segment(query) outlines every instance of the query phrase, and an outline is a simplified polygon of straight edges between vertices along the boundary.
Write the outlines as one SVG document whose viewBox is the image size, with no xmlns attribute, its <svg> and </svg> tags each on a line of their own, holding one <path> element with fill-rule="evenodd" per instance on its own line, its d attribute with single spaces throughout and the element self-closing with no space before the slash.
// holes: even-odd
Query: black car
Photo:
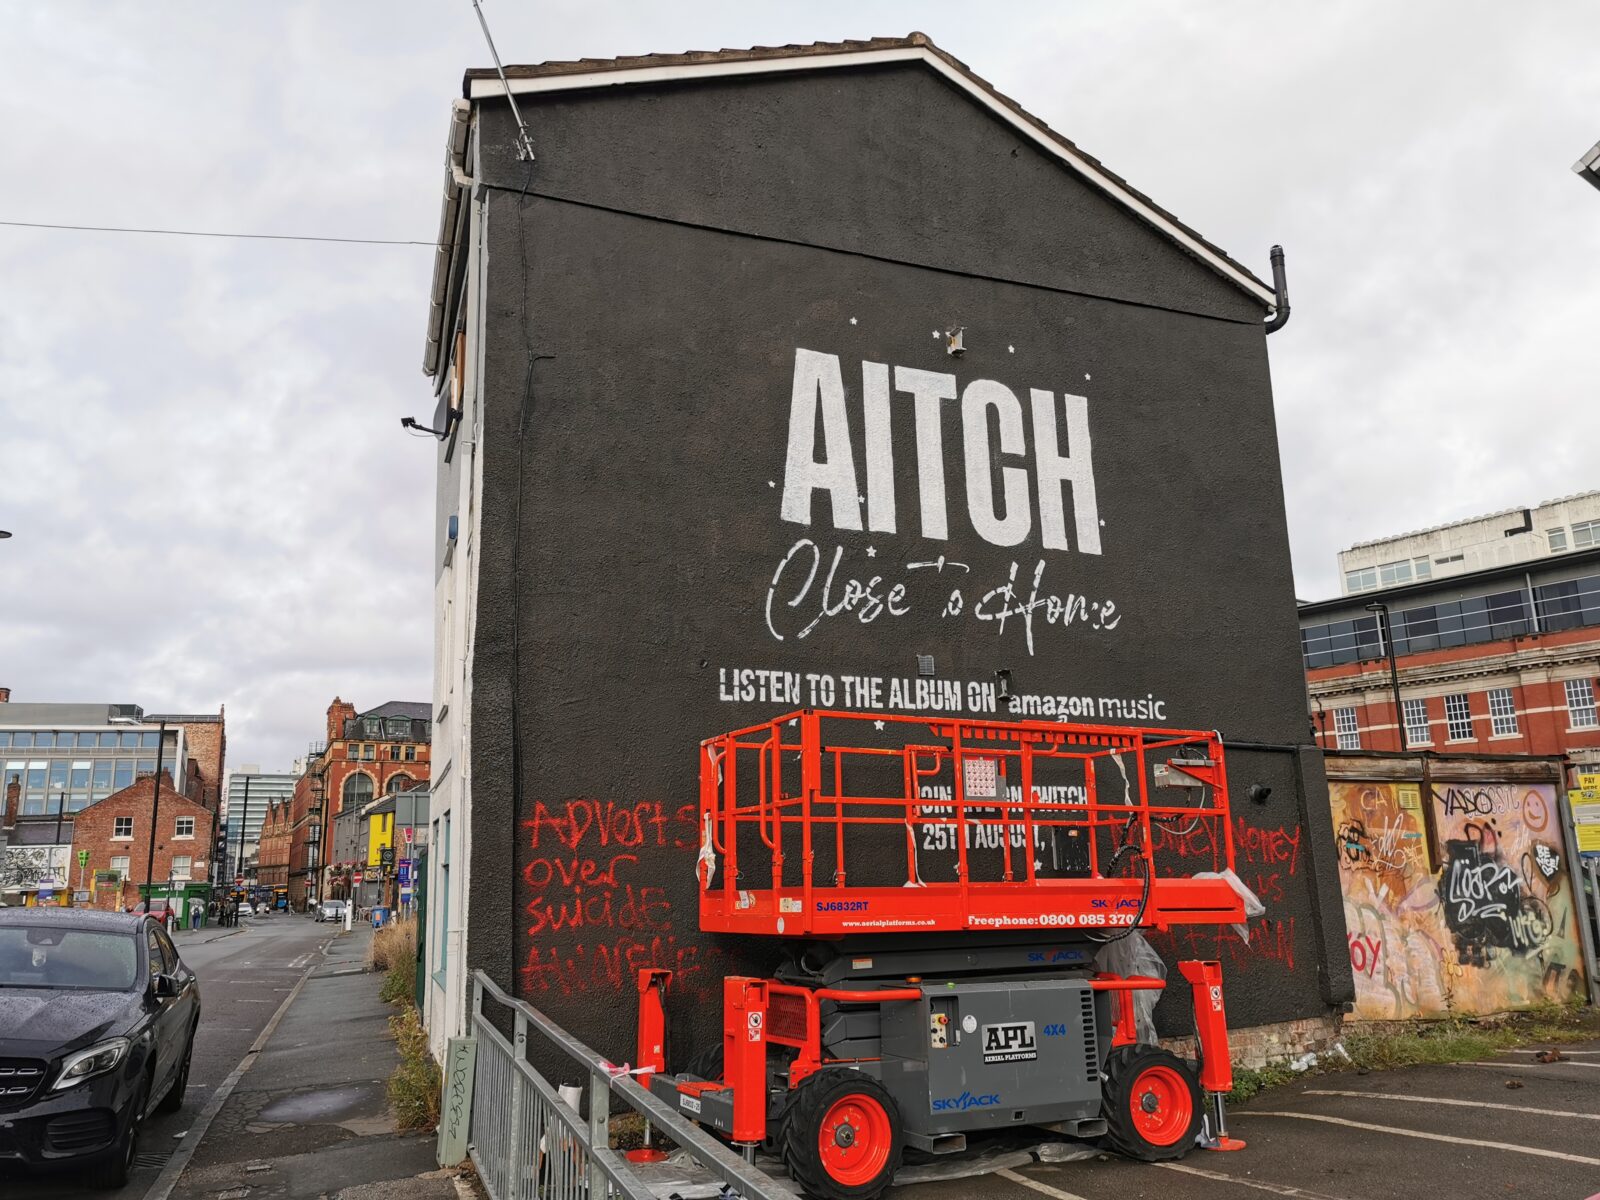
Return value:
<svg viewBox="0 0 1600 1200">
<path fill-rule="evenodd" d="M 127 1182 L 144 1119 L 152 1110 L 176 1111 L 183 1103 L 201 1008 L 198 980 L 182 962 L 165 929 L 147 916 L 42 907 L 0 909 L 0 1164 L 19 1161 L 28 1167 L 75 1166 L 86 1168 L 93 1184 L 113 1189 Z"/>
</svg>

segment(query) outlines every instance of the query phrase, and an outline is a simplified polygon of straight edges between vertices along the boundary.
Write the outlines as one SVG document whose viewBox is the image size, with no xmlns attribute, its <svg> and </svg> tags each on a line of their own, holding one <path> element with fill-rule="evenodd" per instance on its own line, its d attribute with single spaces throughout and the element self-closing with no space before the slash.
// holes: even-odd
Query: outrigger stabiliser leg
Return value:
<svg viewBox="0 0 1600 1200">
<path fill-rule="evenodd" d="M 1200 1076 L 1201 1086 L 1209 1101 L 1210 1111 L 1206 1114 L 1200 1137 L 1200 1147 L 1214 1151 L 1234 1151 L 1244 1149 L 1247 1143 L 1229 1136 L 1227 1131 L 1225 1093 L 1232 1090 L 1232 1075 L 1222 991 L 1220 962 L 1214 961 L 1183 961 L 1178 964 L 1181 972 L 1191 986 L 1201 1067 Z"/>
</svg>

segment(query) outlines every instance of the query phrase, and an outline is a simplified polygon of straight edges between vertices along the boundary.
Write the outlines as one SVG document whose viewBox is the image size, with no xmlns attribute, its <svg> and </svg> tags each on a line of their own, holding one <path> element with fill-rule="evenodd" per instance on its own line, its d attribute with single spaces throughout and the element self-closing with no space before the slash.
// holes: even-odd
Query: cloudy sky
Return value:
<svg viewBox="0 0 1600 1200">
<path fill-rule="evenodd" d="M 1264 276 L 1271 242 L 1286 245 L 1294 317 L 1270 342 L 1298 590 L 1306 599 L 1335 594 L 1334 552 L 1353 541 L 1599 486 L 1600 196 L 1568 168 L 1600 135 L 1600 6 L 1593 3 L 1091 3 L 611 4 L 486 2 L 507 62 L 903 34 L 917 28 Z M 228 711 L 229 762 L 284 767 L 313 739 L 335 692 L 361 706 L 431 696 L 431 444 L 402 434 L 397 418 L 430 411 L 421 358 L 431 251 L 425 246 L 362 246 L 0 229 L 0 525 L 16 535 L 0 545 L 0 681 L 20 700 L 128 700 L 156 710 Z M 489 63 L 468 0 L 133 3 L 0 1 L 0 220 L 431 240 L 436 228 L 447 112 L 465 67 Z"/>
</svg>

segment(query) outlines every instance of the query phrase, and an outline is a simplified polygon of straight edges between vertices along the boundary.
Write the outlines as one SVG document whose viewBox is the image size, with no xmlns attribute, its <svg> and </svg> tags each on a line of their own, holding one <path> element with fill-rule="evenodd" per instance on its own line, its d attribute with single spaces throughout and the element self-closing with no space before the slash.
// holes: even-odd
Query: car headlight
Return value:
<svg viewBox="0 0 1600 1200">
<path fill-rule="evenodd" d="M 129 1039 L 118 1037 L 74 1053 L 66 1057 L 52 1090 L 61 1090 L 115 1069 L 127 1054 L 130 1046 Z"/>
</svg>

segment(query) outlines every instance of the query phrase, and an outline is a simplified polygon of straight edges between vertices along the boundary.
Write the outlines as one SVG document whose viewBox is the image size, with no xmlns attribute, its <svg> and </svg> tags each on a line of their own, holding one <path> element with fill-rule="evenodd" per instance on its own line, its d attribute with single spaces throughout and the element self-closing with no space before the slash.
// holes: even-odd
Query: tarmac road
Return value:
<svg viewBox="0 0 1600 1200">
<path fill-rule="evenodd" d="M 1561 1048 L 1568 1061 L 1540 1064 L 1532 1051 L 1509 1052 L 1489 1063 L 1411 1068 L 1399 1071 L 1321 1075 L 1267 1093 L 1230 1113 L 1230 1133 L 1249 1142 L 1239 1153 L 1192 1152 L 1177 1164 L 1151 1165 L 1110 1158 L 1050 1165 L 1037 1163 L 981 1179 L 932 1183 L 892 1189 L 891 1200 L 1041 1200 L 1263 1200 L 1270 1195 L 1320 1200 L 1471 1200 L 1481 1197 L 1536 1197 L 1540 1200 L 1592 1200 L 1600 1195 L 1600 1043 Z"/>
<path fill-rule="evenodd" d="M 179 955 L 200 976 L 202 1011 L 186 1102 L 175 1115 L 154 1114 L 146 1124 L 140 1147 L 140 1165 L 129 1184 L 117 1193 L 88 1190 L 76 1176 L 65 1174 L 27 1176 L 0 1167 L 0 1197 L 11 1200 L 140 1200 L 216 1088 L 227 1078 L 308 968 L 323 961 L 323 949 L 340 927 L 314 923 L 309 917 L 280 913 L 257 919 L 245 918 L 239 929 L 207 929 L 177 936 Z"/>
</svg>

